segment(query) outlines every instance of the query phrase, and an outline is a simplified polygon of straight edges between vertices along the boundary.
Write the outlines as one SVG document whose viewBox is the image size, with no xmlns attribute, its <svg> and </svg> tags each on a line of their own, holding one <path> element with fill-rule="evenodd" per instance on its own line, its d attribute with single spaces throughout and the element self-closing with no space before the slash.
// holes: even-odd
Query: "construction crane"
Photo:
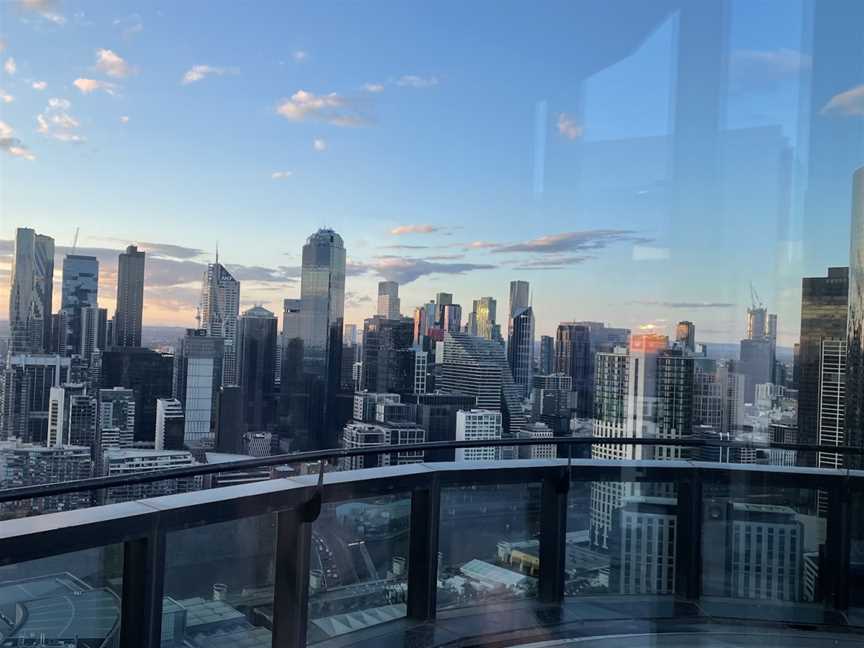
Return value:
<svg viewBox="0 0 864 648">
<path fill-rule="evenodd" d="M 761 300 L 752 282 L 750 282 L 750 288 L 752 308 L 754 310 L 759 309 L 763 309 L 764 305 Z"/>
<path fill-rule="evenodd" d="M 80 227 L 76 227 L 73 239 L 73 241 L 71 249 L 71 254 L 75 254 L 79 237 Z"/>
</svg>

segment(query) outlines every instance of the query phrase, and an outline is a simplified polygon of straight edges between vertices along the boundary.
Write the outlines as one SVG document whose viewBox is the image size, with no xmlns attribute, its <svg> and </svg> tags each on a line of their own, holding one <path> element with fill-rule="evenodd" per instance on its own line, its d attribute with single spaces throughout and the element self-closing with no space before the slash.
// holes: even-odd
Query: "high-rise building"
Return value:
<svg viewBox="0 0 864 648">
<path fill-rule="evenodd" d="M 621 506 L 614 512 L 609 544 L 610 564 L 609 591 L 621 594 L 672 594 L 675 590 L 676 556 L 676 545 L 678 538 L 677 501 L 674 497 L 628 496 L 623 498 Z"/>
<path fill-rule="evenodd" d="M 851 241 L 849 275 L 847 345 L 846 413 L 845 418 L 848 433 L 848 444 L 859 448 L 864 447 L 864 166 L 855 171 L 853 185 Z"/>
<path fill-rule="evenodd" d="M 539 365 L 539 373 L 542 375 L 547 375 L 555 372 L 555 360 L 554 337 L 543 335 L 540 340 Z"/>
<path fill-rule="evenodd" d="M 243 405 L 241 388 L 237 386 L 223 386 L 218 389 L 217 400 L 215 446 L 218 451 L 225 453 L 242 454 L 244 450 L 244 440 L 247 429 L 243 421 Z"/>
<path fill-rule="evenodd" d="M 360 389 L 375 392 L 413 393 L 414 381 L 414 359 L 413 354 L 400 353 L 409 350 L 413 347 L 413 321 L 409 318 L 388 319 L 379 316 L 364 320 L 364 324 Z"/>
<path fill-rule="evenodd" d="M 98 403 L 97 398 L 90 394 L 74 394 L 69 400 L 69 426 L 68 443 L 72 445 L 94 448 L 97 437 L 97 429 L 99 420 Z"/>
<path fill-rule="evenodd" d="M 767 333 L 768 314 L 766 308 L 755 305 L 747 310 L 747 322 L 746 339 L 751 340 L 756 340 L 764 338 Z"/>
<path fill-rule="evenodd" d="M 105 476 L 121 476 L 145 472 L 151 472 L 196 465 L 191 452 L 183 450 L 170 450 L 127 448 L 114 448 L 105 450 L 101 472 Z M 104 503 L 118 503 L 198 490 L 201 486 L 202 478 L 198 476 L 166 479 L 148 483 L 134 484 L 106 489 Z"/>
<path fill-rule="evenodd" d="M 467 332 L 486 339 L 495 339 L 497 328 L 496 323 L 497 319 L 497 301 L 492 297 L 482 297 L 473 301 L 473 308 L 470 327 L 474 329 Z"/>
<path fill-rule="evenodd" d="M 508 309 L 508 326 L 507 335 L 509 340 L 511 332 L 510 328 L 513 319 L 520 310 L 530 306 L 530 289 L 529 282 L 520 280 L 515 280 L 510 282 L 509 300 Z"/>
<path fill-rule="evenodd" d="M 276 354 L 277 320 L 273 313 L 260 306 L 256 306 L 243 313 L 238 322 L 237 337 L 237 382 L 241 387 L 244 406 L 244 421 L 250 430 L 259 431 L 264 430 L 274 423 L 275 405 L 274 363 Z"/>
<path fill-rule="evenodd" d="M 78 320 L 80 327 L 80 343 L 74 352 L 78 354 L 89 365 L 94 352 L 106 350 L 107 334 L 107 309 L 93 306 L 78 309 Z"/>
<path fill-rule="evenodd" d="M 520 459 L 554 459 L 557 455 L 557 450 L 555 444 L 539 444 L 537 445 L 527 445 L 518 447 L 518 455 Z M 527 424 L 525 428 L 517 432 L 516 437 L 522 439 L 548 439 L 554 436 L 553 430 L 544 422 L 536 421 Z"/>
<path fill-rule="evenodd" d="M 508 326 L 509 332 L 507 351 L 508 364 L 514 381 L 520 390 L 522 397 L 527 397 L 530 391 L 534 362 L 533 358 L 534 352 L 534 316 L 532 307 L 528 306 L 517 310 Z"/>
<path fill-rule="evenodd" d="M 208 448 L 214 448 L 216 439 L 216 407 L 219 389 L 222 384 L 221 374 L 223 363 L 222 359 L 224 338 L 208 336 L 203 329 L 188 329 L 185 336 L 178 341 L 178 347 L 174 360 L 173 397 L 181 401 L 185 410 L 184 440 L 187 445 Z"/>
<path fill-rule="evenodd" d="M 41 353 L 49 350 L 51 334 L 50 324 L 52 308 L 54 257 L 54 240 L 50 237 L 37 234 L 34 230 L 27 228 L 18 228 L 16 232 L 14 255 L 12 263 L 9 316 L 10 334 L 10 349 L 12 353 Z"/>
<path fill-rule="evenodd" d="M 287 431 L 293 438 L 298 449 L 319 449 L 337 447 L 339 417 L 336 408 L 336 397 L 340 383 L 345 290 L 346 251 L 341 237 L 331 229 L 322 229 L 309 236 L 303 248 L 302 256 L 300 309 L 297 315 L 298 337 L 289 339 L 283 365 L 282 391 L 287 399 Z M 291 379 L 285 384 L 286 370 Z"/>
<path fill-rule="evenodd" d="M 48 436 L 48 415 L 50 404 L 51 388 L 60 386 L 70 381 L 72 360 L 58 355 L 36 354 L 16 354 L 10 356 L 0 374 L 0 437 L 5 438 L 17 437 L 26 443 L 46 444 Z"/>
<path fill-rule="evenodd" d="M 400 421 L 393 421 L 370 423 L 351 421 L 343 428 L 342 447 L 346 449 L 353 449 L 380 446 L 391 450 L 396 446 L 423 443 L 426 439 L 426 431 L 414 422 Z M 348 457 L 340 460 L 340 467 L 345 470 L 423 462 L 423 450 Z"/>
<path fill-rule="evenodd" d="M 103 389 L 122 387 L 134 390 L 136 409 L 135 436 L 136 441 L 152 441 L 156 422 L 156 404 L 158 398 L 171 398 L 173 391 L 173 377 L 175 357 L 149 349 L 137 347 L 111 348 L 99 354 L 100 371 L 98 384 Z"/>
<path fill-rule="evenodd" d="M 457 304 L 447 304 L 443 306 L 442 313 L 442 322 L 441 327 L 444 331 L 449 332 L 451 331 L 458 332 L 462 330 L 462 312 L 461 305 Z"/>
<path fill-rule="evenodd" d="M 755 400 L 756 385 L 766 383 L 773 382 L 775 362 L 775 343 L 770 339 L 764 336 L 759 338 L 751 338 L 740 340 L 740 359 L 736 367 L 736 371 L 745 376 L 745 401 L 751 403 Z"/>
<path fill-rule="evenodd" d="M 239 313 L 240 284 L 218 260 L 218 255 L 216 262 L 208 265 L 203 277 L 200 304 L 200 327 L 210 336 L 224 339 L 223 352 L 222 382 L 226 385 L 237 385 L 237 325 Z"/>
<path fill-rule="evenodd" d="M 143 316 L 143 303 L 145 260 L 145 251 L 139 251 L 136 245 L 129 245 L 124 253 L 119 254 L 118 266 L 116 310 L 114 315 L 112 328 L 113 334 L 112 342 L 115 347 L 140 347 Z"/>
<path fill-rule="evenodd" d="M 426 440 L 430 442 L 435 441 L 454 441 L 456 437 L 456 415 L 459 410 L 470 410 L 476 408 L 476 397 L 455 393 L 435 393 L 409 395 L 405 396 L 405 402 L 414 405 L 416 414 L 415 420 L 426 432 Z M 431 450 L 426 452 L 426 461 L 453 461 L 455 457 L 454 449 L 448 450 Z"/>
<path fill-rule="evenodd" d="M 523 428 L 527 419 L 522 410 L 520 389 L 514 381 L 505 357 L 505 351 L 499 343 L 463 333 L 446 333 L 443 343 L 443 361 L 440 367 L 441 374 L 435 385 L 443 393 L 456 393 L 476 398 L 476 407 L 481 409 L 501 411 L 505 433 L 510 435 Z"/>
<path fill-rule="evenodd" d="M 101 468 L 105 451 L 112 448 L 131 448 L 134 442 L 135 414 L 135 400 L 133 390 L 120 387 L 109 389 L 100 389 L 98 395 L 99 420 L 98 418 L 96 446 L 97 460 Z"/>
<path fill-rule="evenodd" d="M 429 326 L 432 326 L 443 329 L 445 324 L 444 311 L 444 307 L 453 303 L 453 295 L 450 293 L 438 292 L 435 297 L 435 309 L 434 322 Z"/>
<path fill-rule="evenodd" d="M 680 321 L 676 327 L 676 341 L 680 347 L 690 352 L 695 352 L 695 325 L 689 321 Z"/>
<path fill-rule="evenodd" d="M 694 362 L 693 426 L 708 426 L 726 439 L 742 429 L 744 421 L 744 376 L 733 372 L 728 363 L 721 364 L 714 360 L 706 358 L 697 358 Z"/>
<path fill-rule="evenodd" d="M 393 281 L 383 281 L 378 284 L 377 316 L 389 319 L 397 319 L 401 318 L 399 293 L 399 286 L 397 282 Z"/>
<path fill-rule="evenodd" d="M 87 255 L 67 254 L 62 263 L 62 287 L 60 311 L 63 327 L 58 336 L 58 352 L 68 355 L 81 354 L 84 346 L 84 331 L 81 310 L 98 307 L 98 291 L 99 263 L 96 257 Z M 85 359 L 89 362 L 89 355 Z"/>
<path fill-rule="evenodd" d="M 459 410 L 456 415 L 456 441 L 471 441 L 500 440 L 502 436 L 502 417 L 499 411 L 479 409 Z M 493 447 L 473 447 L 456 449 L 456 461 L 495 461 L 500 455 L 500 448 L 492 446 Z"/>
<path fill-rule="evenodd" d="M 534 419 L 542 421 L 552 429 L 555 434 L 564 435 L 569 431 L 571 408 L 572 380 L 569 375 L 557 373 L 542 375 L 534 375 L 532 381 L 532 415 Z"/>
<path fill-rule="evenodd" d="M 587 325 L 572 323 L 562 323 L 557 327 L 555 345 L 555 372 L 565 374 L 571 377 L 573 389 L 576 394 L 576 413 L 579 418 L 590 418 L 593 414 L 594 370 L 594 354 L 592 348 L 590 336 L 590 329 Z"/>
<path fill-rule="evenodd" d="M 846 446 L 846 426 L 845 422 L 847 355 L 847 344 L 845 339 L 822 339 L 819 363 L 819 392 L 818 396 L 817 433 L 818 444 L 822 446 Z M 818 467 L 841 468 L 845 466 L 842 454 L 828 452 L 818 452 L 817 457 Z"/>
<path fill-rule="evenodd" d="M 184 446 L 185 420 L 182 404 L 178 399 L 170 398 L 157 398 L 156 415 L 155 439 L 154 446 L 156 450 L 182 450 Z"/>
<path fill-rule="evenodd" d="M 801 318 L 798 363 L 799 370 L 798 383 L 798 430 L 800 443 L 816 444 L 818 440 L 821 364 L 824 340 L 846 340 L 848 299 L 850 293 L 849 269 L 845 267 L 831 267 L 825 277 L 807 277 L 802 279 Z"/>
</svg>

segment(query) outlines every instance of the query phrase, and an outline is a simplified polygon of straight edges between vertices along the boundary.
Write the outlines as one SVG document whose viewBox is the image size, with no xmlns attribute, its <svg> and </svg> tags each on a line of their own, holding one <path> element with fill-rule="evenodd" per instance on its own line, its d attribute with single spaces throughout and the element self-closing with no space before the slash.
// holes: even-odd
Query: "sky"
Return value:
<svg viewBox="0 0 864 648">
<path fill-rule="evenodd" d="M 509 280 L 530 281 L 538 334 L 552 334 L 559 320 L 586 319 L 668 334 L 679 319 L 693 320 L 699 341 L 735 341 L 743 335 L 751 282 L 768 309 L 779 313 L 781 345 L 797 341 L 801 278 L 848 262 L 849 201 L 806 211 L 808 132 L 824 121 L 859 133 L 864 114 L 863 61 L 850 61 L 854 74 L 839 75 L 817 110 L 807 108 L 805 89 L 813 66 L 808 44 L 809 19 L 797 0 L 731 1 L 723 35 L 723 66 L 715 77 L 705 60 L 708 38 L 683 39 L 678 1 L 489 2 L 89 2 L 25 0 L 0 4 L 0 301 L 6 303 L 14 228 L 28 226 L 57 239 L 59 265 L 79 229 L 77 251 L 100 257 L 100 304 L 113 311 L 117 253 L 132 242 L 148 251 L 144 325 L 193 325 L 203 269 L 216 253 L 241 282 L 242 308 L 260 303 L 281 315 L 281 300 L 299 296 L 299 255 L 306 236 L 326 225 L 342 234 L 348 253 L 346 322 L 359 323 L 374 312 L 378 280 L 398 280 L 405 315 L 440 291 L 452 292 L 467 314 L 474 298 L 491 295 L 505 313 Z M 718 106 L 714 129 L 698 131 L 700 118 Z M 850 169 L 838 164 L 831 172 L 841 187 Z M 864 164 L 859 148 L 850 163 Z"/>
</svg>

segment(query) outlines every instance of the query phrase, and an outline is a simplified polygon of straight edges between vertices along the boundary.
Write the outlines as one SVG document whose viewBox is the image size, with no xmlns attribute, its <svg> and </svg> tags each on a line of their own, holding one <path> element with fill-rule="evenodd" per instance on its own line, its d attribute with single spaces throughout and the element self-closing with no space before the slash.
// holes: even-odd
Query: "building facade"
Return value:
<svg viewBox="0 0 864 648">
<path fill-rule="evenodd" d="M 112 337 L 113 345 L 119 347 L 141 347 L 141 337 L 143 318 L 143 303 L 145 260 L 145 252 L 140 250 L 134 245 L 130 245 L 119 255 L 118 266 L 116 308 L 113 320 Z"/>
</svg>

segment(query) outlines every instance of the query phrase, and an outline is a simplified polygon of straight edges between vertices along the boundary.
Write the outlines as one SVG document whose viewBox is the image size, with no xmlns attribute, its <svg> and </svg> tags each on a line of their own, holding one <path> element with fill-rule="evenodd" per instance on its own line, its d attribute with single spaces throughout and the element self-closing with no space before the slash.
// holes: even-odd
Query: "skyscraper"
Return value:
<svg viewBox="0 0 864 648">
<path fill-rule="evenodd" d="M 444 307 L 453 303 L 453 294 L 441 292 L 436 294 L 435 299 L 435 313 L 434 324 L 429 325 L 444 329 L 445 324 L 444 311 Z"/>
<path fill-rule="evenodd" d="M 508 363 L 514 380 L 520 391 L 522 397 L 527 397 L 531 388 L 533 368 L 534 340 L 534 320 L 533 309 L 529 306 L 518 310 L 513 317 L 509 327 L 510 334 L 508 339 L 507 350 Z"/>
<path fill-rule="evenodd" d="M 237 321 L 239 313 L 240 284 L 218 260 L 218 255 L 216 262 L 208 265 L 203 277 L 200 305 L 201 328 L 210 336 L 222 338 L 224 342 L 222 376 L 223 384 L 230 385 L 237 384 Z"/>
<path fill-rule="evenodd" d="M 336 447 L 338 443 L 338 419 L 336 409 L 336 397 L 340 381 L 345 293 L 346 251 L 341 237 L 331 229 L 321 229 L 308 237 L 302 253 L 301 288 L 300 308 L 297 313 L 298 335 L 288 340 L 288 355 L 291 355 L 290 366 L 286 368 L 287 355 L 283 361 L 283 374 L 293 376 L 287 387 L 283 379 L 282 387 L 290 404 L 288 415 L 288 430 L 298 447 L 304 449 L 319 449 Z"/>
<path fill-rule="evenodd" d="M 61 321 L 65 325 L 59 336 L 58 351 L 67 355 L 77 354 L 82 355 L 84 333 L 82 318 L 82 309 L 98 307 L 98 291 L 99 263 L 97 257 L 84 255 L 68 254 L 64 258 L 62 268 Z M 89 361 L 89 355 L 85 359 Z"/>
<path fill-rule="evenodd" d="M 695 352 L 695 325 L 689 321 L 680 321 L 676 327 L 676 342 L 684 349 L 691 352 Z"/>
<path fill-rule="evenodd" d="M 209 448 L 214 448 L 216 439 L 216 405 L 221 379 L 224 338 L 208 336 L 203 329 L 188 329 L 185 336 L 179 340 L 174 362 L 174 372 L 173 397 L 182 401 L 186 414 L 184 434 L 185 441 L 188 445 Z"/>
<path fill-rule="evenodd" d="M 472 334 L 488 339 L 495 339 L 497 302 L 493 297 L 482 297 L 473 301 L 473 325 L 475 330 Z"/>
<path fill-rule="evenodd" d="M 377 393 L 390 392 L 404 394 L 413 392 L 414 372 L 413 354 L 403 353 L 413 346 L 413 322 L 410 318 L 389 319 L 379 316 L 365 320 L 363 335 L 361 389 Z"/>
<path fill-rule="evenodd" d="M 853 183 L 852 217 L 849 280 L 848 308 L 847 349 L 848 356 L 846 374 L 846 427 L 848 431 L 848 444 L 858 447 L 864 447 L 864 166 L 855 172 Z"/>
<path fill-rule="evenodd" d="M 54 254 L 54 240 L 50 237 L 37 234 L 34 230 L 27 228 L 17 228 L 14 255 L 12 265 L 9 316 L 12 353 L 40 353 L 48 350 L 51 334 L 50 320 L 52 309 Z"/>
<path fill-rule="evenodd" d="M 507 338 L 510 339 L 512 322 L 516 314 L 521 309 L 530 306 L 530 287 L 527 281 L 518 280 L 510 281 L 510 289 L 508 311 L 508 321 Z"/>
<path fill-rule="evenodd" d="M 260 306 L 256 306 L 243 313 L 239 320 L 237 333 L 238 349 L 237 358 L 238 382 L 241 388 L 244 407 L 244 421 L 249 430 L 256 431 L 264 430 L 274 422 L 275 392 L 274 380 L 275 376 L 274 366 L 276 350 L 277 328 L 277 320 L 273 313 Z"/>
<path fill-rule="evenodd" d="M 457 304 L 447 304 L 443 306 L 442 315 L 442 323 L 441 325 L 444 331 L 452 331 L 457 332 L 461 331 L 462 313 L 461 305 Z"/>
<path fill-rule="evenodd" d="M 378 285 L 377 315 L 389 319 L 399 319 L 401 316 L 400 310 L 399 287 L 398 283 L 394 281 L 381 281 Z"/>
<path fill-rule="evenodd" d="M 805 277 L 802 281 L 801 314 L 799 356 L 798 434 L 801 443 L 814 444 L 818 442 L 821 362 L 824 342 L 830 340 L 846 342 L 848 299 L 850 292 L 849 269 L 845 267 L 829 268 L 825 277 Z"/>
<path fill-rule="evenodd" d="M 156 450 L 182 450 L 184 446 L 184 437 L 185 419 L 181 402 L 177 399 L 169 398 L 157 399 L 155 436 L 154 445 Z"/>
<path fill-rule="evenodd" d="M 590 329 L 587 325 L 572 323 L 560 323 L 556 331 L 554 372 L 566 374 L 571 377 L 573 390 L 576 394 L 576 413 L 579 418 L 589 418 L 593 416 L 594 370 L 594 359 L 590 336 Z"/>
<path fill-rule="evenodd" d="M 502 413 L 494 410 L 472 409 L 458 411 L 456 417 L 456 441 L 498 440 L 502 439 Z M 456 461 L 494 461 L 499 457 L 501 448 L 495 447 L 473 447 L 456 449 Z"/>
<path fill-rule="evenodd" d="M 143 315 L 143 301 L 145 258 L 145 251 L 139 251 L 136 245 L 130 245 L 119 256 L 118 268 L 116 309 L 113 321 L 113 345 L 120 347 L 140 347 Z"/>
<path fill-rule="evenodd" d="M 540 340 L 539 371 L 540 375 L 547 375 L 555 372 L 554 337 L 543 335 Z"/>
<path fill-rule="evenodd" d="M 0 435 L 4 438 L 17 437 L 28 443 L 44 444 L 47 440 L 48 426 L 48 413 L 50 405 L 50 391 L 52 387 L 58 387 L 69 381 L 71 369 L 71 359 L 57 355 L 35 354 L 14 354 L 9 357 L 5 367 L 0 374 Z"/>
</svg>

